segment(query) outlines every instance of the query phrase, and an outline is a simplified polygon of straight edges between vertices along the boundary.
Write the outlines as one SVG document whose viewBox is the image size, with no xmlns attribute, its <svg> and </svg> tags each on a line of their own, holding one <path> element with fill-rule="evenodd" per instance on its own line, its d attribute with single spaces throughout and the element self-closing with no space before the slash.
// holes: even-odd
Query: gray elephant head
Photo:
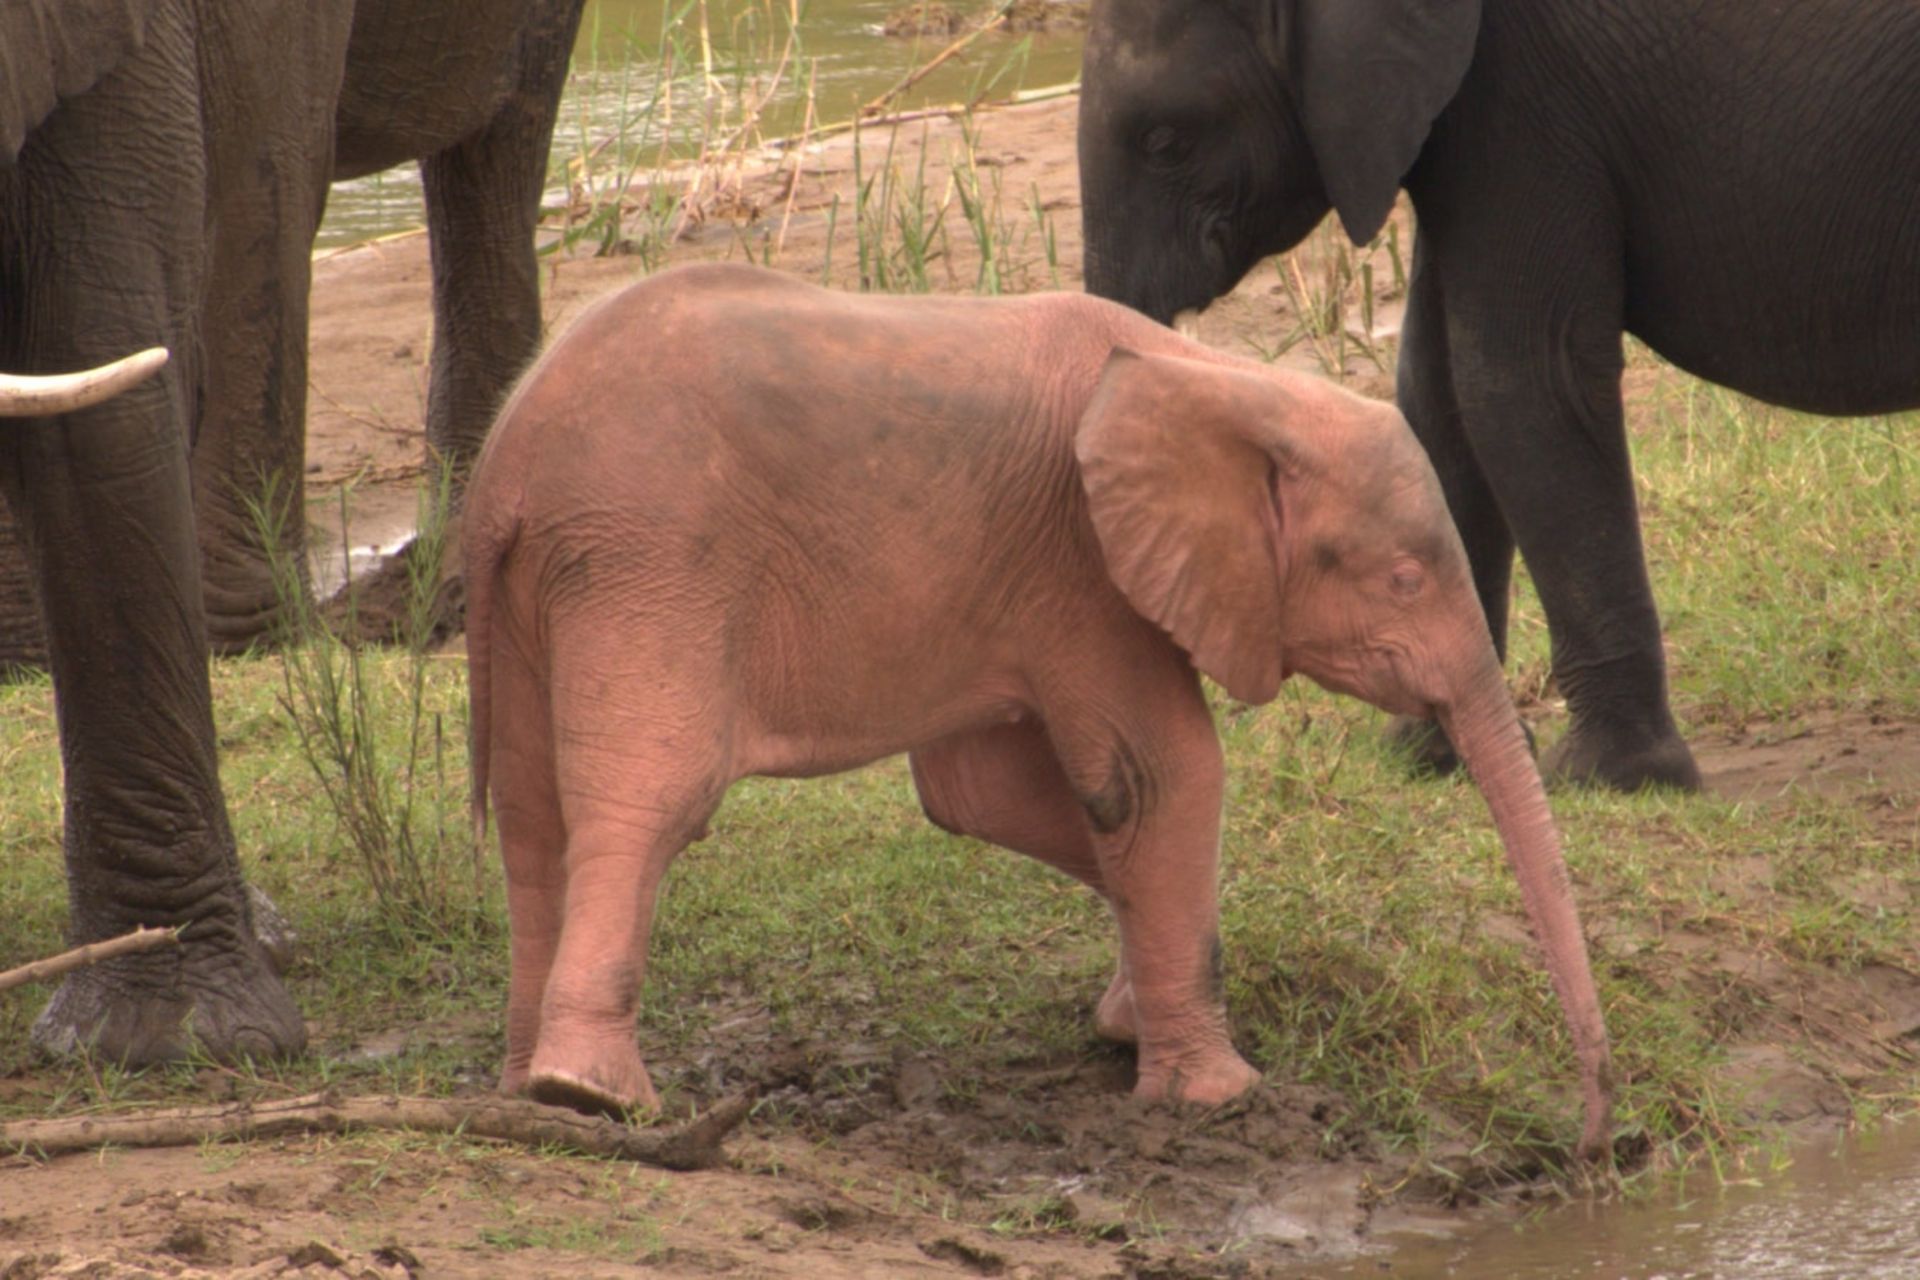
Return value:
<svg viewBox="0 0 1920 1280">
<path fill-rule="evenodd" d="M 1255 263 L 1300 241 L 1332 208 L 1356 244 L 1377 235 L 1436 118 L 1458 88 L 1472 57 L 1480 22 L 1480 0 L 1095 0 L 1085 49 L 1079 135 L 1087 288 L 1164 321 L 1228 292 Z"/>
</svg>

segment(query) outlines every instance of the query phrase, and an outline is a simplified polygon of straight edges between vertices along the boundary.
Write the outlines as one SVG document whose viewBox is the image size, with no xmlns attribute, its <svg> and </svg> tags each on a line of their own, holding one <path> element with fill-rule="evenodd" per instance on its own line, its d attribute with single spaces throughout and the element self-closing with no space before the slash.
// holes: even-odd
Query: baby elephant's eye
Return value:
<svg viewBox="0 0 1920 1280">
<path fill-rule="evenodd" d="M 1409 599 L 1418 596 L 1425 587 L 1426 575 L 1424 571 L 1418 564 L 1411 562 L 1402 562 L 1395 565 L 1390 573 L 1389 586 L 1394 595 L 1400 598 Z"/>
</svg>

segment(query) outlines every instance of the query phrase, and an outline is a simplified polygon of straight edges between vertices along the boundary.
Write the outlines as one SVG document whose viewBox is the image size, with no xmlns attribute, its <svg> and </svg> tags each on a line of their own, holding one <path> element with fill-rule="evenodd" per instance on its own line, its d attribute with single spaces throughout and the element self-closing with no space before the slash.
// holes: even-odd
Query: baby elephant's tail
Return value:
<svg viewBox="0 0 1920 1280">
<path fill-rule="evenodd" d="M 476 847 L 483 846 L 487 836 L 491 717 L 491 670 L 493 615 L 495 597 L 504 561 L 519 532 L 518 520 L 489 519 L 470 501 L 463 536 L 468 664 L 470 736 L 471 818 Z"/>
</svg>

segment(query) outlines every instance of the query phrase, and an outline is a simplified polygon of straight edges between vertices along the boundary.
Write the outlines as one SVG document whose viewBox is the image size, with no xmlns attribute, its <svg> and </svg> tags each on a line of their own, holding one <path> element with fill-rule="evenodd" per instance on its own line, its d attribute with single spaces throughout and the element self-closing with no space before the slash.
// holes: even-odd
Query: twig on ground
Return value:
<svg viewBox="0 0 1920 1280">
<path fill-rule="evenodd" d="M 120 937 L 89 944 L 0 973 L 0 991 L 34 982 L 44 982 L 61 976 L 70 971 L 117 956 L 151 949 L 179 941 L 176 929 L 143 927 Z"/>
<path fill-rule="evenodd" d="M 353 409 L 320 387 L 309 382 L 309 391 L 311 395 L 325 402 L 327 406 L 347 419 L 373 430 L 400 437 L 422 437 L 425 432 L 424 422 L 418 425 L 392 423 L 382 414 L 370 415 Z"/>
<path fill-rule="evenodd" d="M 252 1140 L 291 1133 L 405 1130 L 498 1139 L 533 1147 L 560 1147 L 588 1155 L 628 1160 L 673 1170 L 697 1170 L 716 1166 L 723 1158 L 722 1141 L 748 1115 L 753 1097 L 744 1093 L 727 1096 L 684 1126 L 639 1128 L 521 1099 L 497 1098 L 456 1100 L 409 1097 L 340 1098 L 327 1091 L 284 1100 L 0 1123 L 0 1148 L 50 1156 L 108 1146 L 147 1147 L 194 1145 L 210 1139 Z"/>
</svg>

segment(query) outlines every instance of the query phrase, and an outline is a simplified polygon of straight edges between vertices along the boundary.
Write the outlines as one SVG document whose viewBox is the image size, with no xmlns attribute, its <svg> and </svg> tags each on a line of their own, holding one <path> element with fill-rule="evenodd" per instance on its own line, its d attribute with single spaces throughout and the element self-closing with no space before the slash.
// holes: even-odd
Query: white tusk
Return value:
<svg viewBox="0 0 1920 1280">
<path fill-rule="evenodd" d="M 163 367 L 169 358 L 166 348 L 157 347 L 144 350 L 95 369 L 67 374 L 41 376 L 0 374 L 0 418 L 51 415 L 65 413 L 100 403 L 141 382 Z"/>
<path fill-rule="evenodd" d="M 1199 341 L 1198 326 L 1200 308 L 1186 308 L 1174 315 L 1172 326 L 1182 336 L 1194 341 Z"/>
</svg>

